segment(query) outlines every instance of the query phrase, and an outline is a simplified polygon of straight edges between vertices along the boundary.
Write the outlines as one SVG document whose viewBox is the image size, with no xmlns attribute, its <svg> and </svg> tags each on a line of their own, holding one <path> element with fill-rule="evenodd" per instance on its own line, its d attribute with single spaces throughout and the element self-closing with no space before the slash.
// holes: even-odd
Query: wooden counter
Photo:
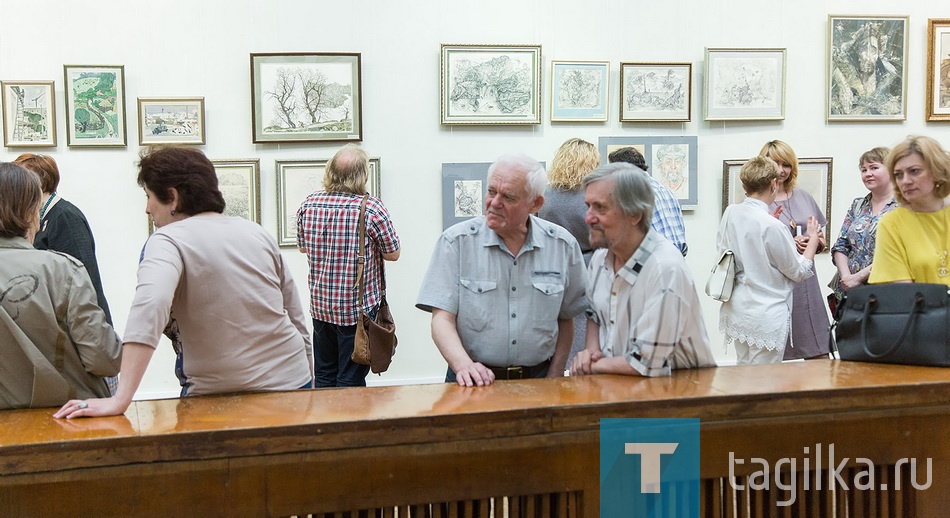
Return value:
<svg viewBox="0 0 950 518">
<path fill-rule="evenodd" d="M 607 376 L 502 382 L 486 388 L 463 388 L 447 384 L 305 391 L 135 402 L 123 417 L 68 420 L 52 419 L 50 409 L 0 411 L 0 516 L 285 516 L 376 509 L 382 515 L 417 516 L 489 516 L 504 509 L 512 516 L 598 516 L 598 419 L 605 417 L 701 417 L 703 516 L 945 516 L 950 504 L 950 369 L 813 361 L 777 365 L 680 371 L 665 379 Z M 803 447 L 836 444 L 835 458 L 852 458 L 842 477 L 850 481 L 862 467 L 854 458 L 869 458 L 878 467 L 878 484 L 891 482 L 888 490 L 803 491 L 804 478 L 817 473 L 800 473 L 796 505 L 776 508 L 775 502 L 789 497 L 779 491 L 735 491 L 728 482 L 730 451 L 738 458 L 764 458 L 773 465 L 779 458 L 803 458 Z M 925 482 L 924 459 L 934 459 L 930 488 L 913 490 L 906 466 L 899 492 L 890 476 L 900 458 L 919 458 L 917 481 Z M 753 468 L 735 470 L 743 485 Z"/>
</svg>

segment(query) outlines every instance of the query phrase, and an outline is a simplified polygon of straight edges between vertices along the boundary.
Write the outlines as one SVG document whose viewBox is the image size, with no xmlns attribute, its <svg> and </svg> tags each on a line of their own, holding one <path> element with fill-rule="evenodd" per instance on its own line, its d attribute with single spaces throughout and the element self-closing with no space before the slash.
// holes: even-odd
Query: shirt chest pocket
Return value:
<svg viewBox="0 0 950 518">
<path fill-rule="evenodd" d="M 487 280 L 465 279 L 460 279 L 459 307 L 457 318 L 457 325 L 473 331 L 482 331 L 492 319 L 492 309 L 501 306 L 501 302 L 498 298 L 497 281 Z"/>
<path fill-rule="evenodd" d="M 532 281 L 532 299 L 530 303 L 535 320 L 541 321 L 545 321 L 552 324 L 556 321 L 559 313 L 565 287 L 561 280 L 544 279 Z"/>
</svg>

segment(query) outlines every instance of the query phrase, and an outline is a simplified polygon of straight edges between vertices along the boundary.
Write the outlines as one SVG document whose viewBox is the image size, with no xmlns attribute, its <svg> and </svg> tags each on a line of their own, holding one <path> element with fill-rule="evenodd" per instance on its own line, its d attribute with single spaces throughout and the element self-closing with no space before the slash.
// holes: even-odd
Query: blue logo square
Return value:
<svg viewBox="0 0 950 518">
<path fill-rule="evenodd" d="M 700 501 L 700 420 L 695 418 L 659 419 L 605 418 L 600 423 L 600 515 L 604 518 L 623 517 L 698 518 Z"/>
</svg>

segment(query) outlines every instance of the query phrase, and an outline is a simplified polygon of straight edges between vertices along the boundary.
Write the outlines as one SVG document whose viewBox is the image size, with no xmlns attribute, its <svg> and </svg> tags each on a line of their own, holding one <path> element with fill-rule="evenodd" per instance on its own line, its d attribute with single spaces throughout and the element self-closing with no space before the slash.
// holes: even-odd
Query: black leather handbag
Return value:
<svg viewBox="0 0 950 518">
<path fill-rule="evenodd" d="M 896 283 L 858 286 L 847 291 L 840 318 L 835 327 L 835 335 L 841 360 L 932 366 L 950 366 L 950 287 L 942 284 Z"/>
</svg>

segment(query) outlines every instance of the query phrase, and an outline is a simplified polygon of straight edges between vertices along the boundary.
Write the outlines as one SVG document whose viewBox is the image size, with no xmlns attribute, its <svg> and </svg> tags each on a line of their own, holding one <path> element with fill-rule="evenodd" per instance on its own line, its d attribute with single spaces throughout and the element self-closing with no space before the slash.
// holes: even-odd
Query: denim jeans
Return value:
<svg viewBox="0 0 950 518">
<path fill-rule="evenodd" d="M 315 371 L 315 388 L 367 386 L 365 380 L 371 366 L 354 363 L 351 358 L 354 348 L 356 325 L 344 326 L 313 319 L 313 336 Z"/>
</svg>

